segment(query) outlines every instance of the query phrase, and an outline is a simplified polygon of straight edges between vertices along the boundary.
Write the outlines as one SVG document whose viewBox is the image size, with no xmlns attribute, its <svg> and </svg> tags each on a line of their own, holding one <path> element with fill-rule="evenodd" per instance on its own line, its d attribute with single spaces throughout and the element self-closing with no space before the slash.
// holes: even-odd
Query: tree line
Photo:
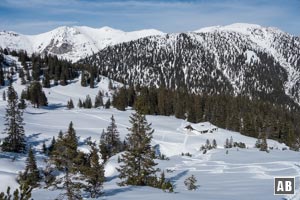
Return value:
<svg viewBox="0 0 300 200">
<path fill-rule="evenodd" d="M 222 128 L 240 132 L 245 135 L 255 137 L 265 134 L 267 138 L 276 140 L 280 142 L 284 142 L 294 150 L 299 150 L 300 145 L 299 141 L 300 133 L 300 127 L 299 123 L 300 117 L 299 106 L 290 107 L 285 105 L 272 103 L 264 101 L 258 98 L 251 98 L 241 95 L 234 96 L 227 94 L 217 94 L 213 95 L 203 94 L 192 94 L 184 89 L 180 89 L 172 90 L 162 86 L 158 88 L 154 87 L 124 86 L 116 91 L 113 96 L 112 105 L 119 110 L 124 110 L 128 106 L 132 107 L 140 112 L 144 114 L 157 115 L 175 115 L 175 117 L 182 119 L 186 119 L 190 122 L 196 123 L 204 121 L 208 121 Z"/>
</svg>

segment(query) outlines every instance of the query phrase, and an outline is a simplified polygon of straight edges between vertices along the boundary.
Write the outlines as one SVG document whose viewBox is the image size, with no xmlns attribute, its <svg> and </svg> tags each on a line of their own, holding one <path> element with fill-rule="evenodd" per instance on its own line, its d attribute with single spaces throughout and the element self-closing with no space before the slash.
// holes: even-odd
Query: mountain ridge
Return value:
<svg viewBox="0 0 300 200">
<path fill-rule="evenodd" d="M 236 31 L 237 27 L 241 27 L 241 24 L 235 24 L 229 26 L 205 29 L 195 32 L 167 34 L 158 36 L 152 36 L 125 43 L 110 46 L 102 50 L 98 53 L 88 58 L 82 62 L 98 66 L 101 73 L 129 84 L 154 85 L 165 85 L 171 88 L 177 88 L 185 85 L 191 92 L 202 93 L 219 93 L 225 91 L 236 95 L 243 94 L 253 97 L 273 99 L 283 102 L 290 98 L 299 104 L 300 100 L 299 96 L 300 92 L 300 38 L 291 35 L 275 28 L 267 28 L 256 25 L 249 25 L 242 24 L 243 28 Z"/>
<path fill-rule="evenodd" d="M 8 48 L 12 50 L 25 50 L 29 53 L 48 53 L 56 55 L 61 58 L 74 61 L 73 62 L 97 52 L 109 45 L 113 45 L 119 43 L 133 40 L 152 35 L 160 35 L 164 33 L 154 29 L 145 29 L 137 31 L 126 32 L 108 27 L 107 26 L 100 28 L 93 28 L 85 26 L 74 26 L 70 27 L 66 26 L 62 26 L 50 31 L 35 35 L 25 35 L 10 31 L 0 31 L 0 48 Z"/>
</svg>

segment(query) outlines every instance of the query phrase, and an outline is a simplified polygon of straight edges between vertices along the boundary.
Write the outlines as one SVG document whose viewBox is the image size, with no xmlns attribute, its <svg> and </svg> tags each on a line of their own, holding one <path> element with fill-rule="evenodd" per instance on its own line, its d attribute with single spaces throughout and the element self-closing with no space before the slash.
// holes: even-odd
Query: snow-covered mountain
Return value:
<svg viewBox="0 0 300 200">
<path fill-rule="evenodd" d="M 64 27 L 59 27 L 49 32 L 36 35 L 24 35 L 8 31 L 4 31 L 0 32 L 0 48 L 8 48 L 12 50 L 25 50 L 29 53 L 50 53 L 69 60 L 76 61 L 87 56 L 91 55 L 108 46 L 137 39 L 148 36 L 155 35 L 162 35 L 163 33 L 157 30 L 152 29 L 129 32 L 113 29 L 109 27 L 104 27 L 97 29 L 84 26 L 76 26 L 72 27 L 62 26 Z"/>
<path fill-rule="evenodd" d="M 251 96 L 274 100 L 282 102 L 286 102 L 290 99 L 295 102 L 300 103 L 300 38 L 284 32 L 276 28 L 268 27 L 262 27 L 258 25 L 238 23 L 227 26 L 219 26 L 204 28 L 191 32 L 186 33 L 168 34 L 143 38 L 137 40 L 129 43 L 124 43 L 108 47 L 102 50 L 97 54 L 90 57 L 84 62 L 95 64 L 100 67 L 100 72 L 120 81 L 124 81 L 128 84 L 155 85 L 163 84 L 171 88 L 175 88 L 186 86 L 191 92 L 204 93 L 214 93 L 225 92 L 233 94 L 245 94 Z"/>
</svg>

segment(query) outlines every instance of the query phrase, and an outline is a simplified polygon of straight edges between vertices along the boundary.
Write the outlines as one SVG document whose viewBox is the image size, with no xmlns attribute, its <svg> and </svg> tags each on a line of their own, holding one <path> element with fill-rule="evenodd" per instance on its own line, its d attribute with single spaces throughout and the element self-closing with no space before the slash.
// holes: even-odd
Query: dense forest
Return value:
<svg viewBox="0 0 300 200">
<path fill-rule="evenodd" d="M 221 94 L 209 95 L 205 94 L 201 95 L 191 94 L 186 90 L 173 90 L 162 87 L 157 88 L 153 87 L 131 87 L 119 88 L 113 98 L 112 105 L 118 109 L 123 110 L 128 106 L 131 106 L 145 114 L 158 115 L 175 115 L 175 117 L 187 120 L 194 123 L 208 121 L 222 128 L 241 132 L 242 134 L 254 137 L 260 137 L 263 133 L 269 138 L 284 142 L 289 145 L 292 149 L 299 150 L 300 127 L 299 123 L 300 117 L 299 107 L 296 106 L 291 109 L 285 105 L 276 104 L 258 99 L 250 99 L 249 97 L 240 95 L 236 96 L 225 94 Z"/>
</svg>

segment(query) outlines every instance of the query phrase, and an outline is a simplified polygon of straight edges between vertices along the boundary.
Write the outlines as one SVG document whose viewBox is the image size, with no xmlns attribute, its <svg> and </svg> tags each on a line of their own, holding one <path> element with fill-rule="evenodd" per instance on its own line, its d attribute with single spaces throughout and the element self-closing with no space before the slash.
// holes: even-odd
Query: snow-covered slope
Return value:
<svg viewBox="0 0 300 200">
<path fill-rule="evenodd" d="M 185 85 L 189 91 L 199 93 L 220 93 L 225 91 L 234 94 L 245 94 L 249 96 L 271 99 L 285 103 L 291 99 L 295 102 L 300 103 L 300 38 L 284 32 L 276 28 L 266 27 L 250 24 L 233 24 L 225 27 L 220 26 L 204 28 L 193 32 L 185 33 L 171 34 L 142 38 L 131 42 L 118 44 L 104 49 L 98 53 L 86 59 L 87 63 L 99 66 L 101 72 L 109 75 L 121 80 L 127 81 L 127 84 L 154 85 L 159 85 L 163 83 L 168 87 L 175 88 Z"/>
<path fill-rule="evenodd" d="M 153 35 L 162 35 L 163 33 L 157 30 L 152 29 L 129 32 L 113 29 L 109 27 L 103 27 L 98 29 L 84 26 L 76 26 L 72 27 L 62 26 L 64 27 L 59 27 L 49 32 L 36 35 L 24 35 L 12 32 L 4 31 L 0 32 L 0 47 L 18 50 L 25 50 L 29 53 L 49 53 L 57 55 L 62 58 L 74 61 L 76 61 L 87 56 L 89 56 L 108 46 L 123 42 L 131 41 L 136 39 Z"/>
<path fill-rule="evenodd" d="M 160 152 L 168 156 L 171 160 L 156 160 L 158 167 L 165 171 L 167 177 L 175 186 L 175 193 L 166 193 L 158 189 L 147 187 L 134 187 L 130 186 L 120 187 L 116 184 L 121 181 L 117 178 L 118 173 L 115 168 L 119 166 L 117 159 L 118 155 L 110 159 L 105 168 L 106 181 L 104 185 L 104 193 L 102 198 L 110 200 L 119 199 L 128 200 L 141 198 L 148 200 L 159 198 L 168 200 L 201 199 L 217 200 L 221 199 L 228 200 L 271 200 L 282 199 L 273 196 L 273 176 L 295 176 L 299 182 L 299 153 L 288 150 L 282 151 L 284 145 L 272 140 L 268 140 L 269 146 L 274 148 L 270 153 L 262 152 L 253 147 L 257 139 L 241 135 L 235 132 L 219 129 L 211 133 L 201 134 L 184 129 L 189 124 L 196 128 L 208 129 L 216 127 L 208 123 L 191 124 L 183 120 L 165 116 L 147 116 L 147 119 L 155 130 L 152 144 L 159 146 Z M 71 96 L 76 103 L 77 98 L 82 98 L 89 94 L 93 97 L 99 89 L 107 91 L 108 80 L 104 79 L 93 89 L 81 87 L 79 81 L 65 86 L 61 86 L 45 89 L 50 104 L 49 108 L 34 109 L 29 107 L 24 112 L 26 134 L 28 143 L 35 149 L 39 168 L 45 167 L 45 156 L 40 152 L 44 141 L 49 145 L 52 137 L 57 135 L 60 130 L 66 130 L 70 121 L 72 121 L 80 142 L 80 150 L 87 151 L 84 141 L 90 137 L 94 141 L 99 142 L 101 131 L 109 125 L 111 115 L 114 115 L 122 140 L 126 135 L 130 126 L 129 120 L 132 110 L 120 111 L 113 109 L 77 109 L 67 110 L 64 106 Z M 0 179 L 5 182 L 0 186 L 0 191 L 4 191 L 9 184 L 14 188 L 18 186 L 15 179 L 19 171 L 24 169 L 26 156 L 0 152 Z M 51 200 L 59 196 L 60 190 L 52 190 L 41 188 L 33 189 L 33 198 L 41 200 Z M 227 150 L 223 148 L 226 139 L 232 137 L 235 142 L 244 142 L 249 149 L 239 149 L 235 148 Z M 189 191 L 185 189 L 184 180 L 192 174 L 197 178 L 199 188 L 195 191 Z M 198 149 L 205 144 L 206 139 L 212 140 L 216 138 L 218 149 L 211 150 L 204 154 Z M 0 99 L 0 132 L 4 129 L 4 111 L 6 103 Z M 22 86 L 17 82 L 13 85 L 20 93 Z M 193 157 L 181 156 L 182 153 L 191 153 Z M 288 199 L 297 199 L 297 196 L 289 196 Z M 295 185 L 298 193 L 300 185 Z M 0 93 L 6 88 L 1 88 Z M 6 135 L 0 135 L 1 139 Z"/>
<path fill-rule="evenodd" d="M 264 27 L 254 24 L 237 23 L 226 26 L 215 26 L 203 28 L 193 32 L 200 33 L 212 34 L 216 33 L 223 34 L 226 38 L 226 33 L 237 33 L 243 36 L 253 44 L 250 45 L 254 48 L 264 52 L 273 57 L 275 61 L 279 62 L 282 67 L 287 71 L 288 79 L 285 84 L 285 90 L 288 95 L 293 96 L 292 91 L 295 90 L 295 85 L 299 84 L 300 78 L 300 39 L 282 31 L 275 27 Z M 258 56 L 252 51 L 252 55 L 247 54 L 247 59 L 254 58 Z"/>
<path fill-rule="evenodd" d="M 175 193 L 167 193 L 155 188 L 131 186 L 119 187 L 117 183 L 121 182 L 116 169 L 119 165 L 117 161 L 119 155 L 112 157 L 105 166 L 105 172 L 106 180 L 104 184 L 104 195 L 98 199 L 117 200 L 127 200 L 138 199 L 151 200 L 155 199 L 178 200 L 184 200 L 188 199 L 195 200 L 201 199 L 206 200 L 254 200 L 279 200 L 283 197 L 292 200 L 299 200 L 300 192 L 299 184 L 296 185 L 296 194 L 288 196 L 273 196 L 273 178 L 277 176 L 295 176 L 297 184 L 300 180 L 300 171 L 299 152 L 283 150 L 286 146 L 273 140 L 268 140 L 268 146 L 274 148 L 268 153 L 259 151 L 255 146 L 256 138 L 248 137 L 236 132 L 220 129 L 207 122 L 195 124 L 170 116 L 155 116 L 147 115 L 147 119 L 155 130 L 153 136 L 152 145 L 158 147 L 159 151 L 171 160 L 156 160 L 159 168 L 165 172 L 166 176 L 175 186 Z M 66 86 L 57 86 L 44 89 L 49 101 L 49 107 L 36 109 L 29 106 L 24 112 L 25 130 L 28 144 L 32 146 L 35 151 L 39 169 L 45 167 L 45 156 L 41 151 L 43 142 L 49 145 L 53 136 L 57 136 L 60 130 L 66 130 L 70 121 L 72 121 L 80 142 L 79 150 L 89 151 L 85 142 L 89 137 L 93 141 L 99 142 L 101 132 L 109 125 L 111 115 L 114 115 L 121 138 L 124 139 L 130 126 L 129 117 L 134 111 L 130 109 L 126 111 L 119 111 L 113 108 L 109 109 L 98 108 L 88 109 L 81 109 L 77 108 L 70 110 L 66 109 L 66 103 L 71 97 L 76 105 L 78 98 L 82 99 L 89 94 L 93 100 L 99 90 L 109 94 L 108 86 L 109 80 L 103 77 L 94 89 L 80 87 L 80 79 L 74 81 Z M 0 191 L 5 191 L 8 185 L 14 189 L 18 186 L 16 179 L 19 171 L 24 170 L 26 155 L 0 152 L 0 181 L 1 179 Z M 33 199 L 42 200 L 51 200 L 57 198 L 62 191 L 58 189 L 52 190 L 41 187 L 33 190 Z M 184 180 L 193 174 L 197 179 L 198 190 L 193 191 L 185 190 Z M 248 147 L 244 149 L 239 148 L 223 149 L 226 139 L 232 138 L 234 142 L 243 142 Z M 205 144 L 207 139 L 211 142 L 214 138 L 217 143 L 217 149 L 210 150 L 205 154 L 198 149 Z M 4 119 L 6 103 L 0 98 L 0 132 L 4 131 Z M 20 95 L 25 86 L 21 85 L 18 79 L 13 85 Z M 6 56 L 6 59 L 15 60 L 18 67 L 21 63 L 11 56 Z M 192 156 L 181 156 L 181 153 L 189 152 Z M 186 129 L 189 124 L 195 129 L 191 131 Z M 204 134 L 199 134 L 199 131 L 212 130 Z M 8 88 L 3 86 L 0 90 L 1 97 L 2 92 Z M 0 139 L 6 136 L 0 133 Z M 19 74 L 14 74 L 16 79 Z"/>
</svg>

